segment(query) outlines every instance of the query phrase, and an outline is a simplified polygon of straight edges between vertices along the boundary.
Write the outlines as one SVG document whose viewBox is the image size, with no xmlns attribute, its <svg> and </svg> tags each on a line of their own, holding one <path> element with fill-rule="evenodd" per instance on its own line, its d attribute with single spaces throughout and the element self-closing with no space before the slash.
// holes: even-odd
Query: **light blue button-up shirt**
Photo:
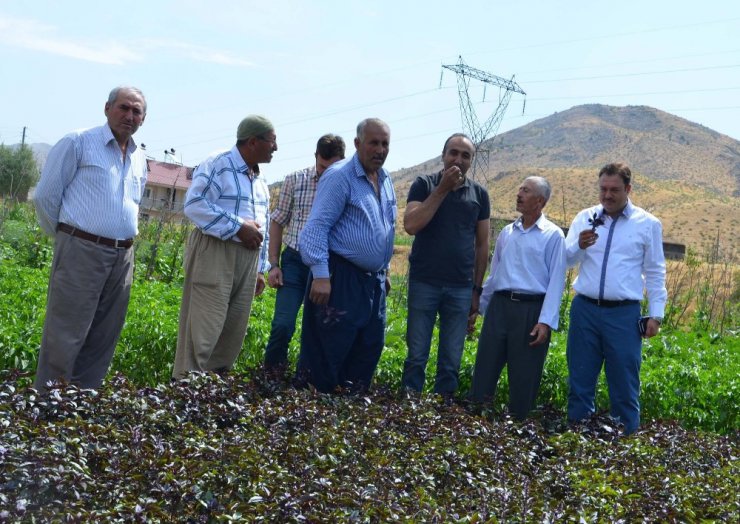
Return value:
<svg viewBox="0 0 740 524">
<path fill-rule="evenodd" d="M 50 236 L 55 234 L 58 223 L 65 223 L 92 234 L 114 239 L 130 239 L 138 233 L 138 212 L 147 177 L 146 157 L 131 138 L 124 156 L 109 127 L 105 125 L 73 132 L 62 138 L 50 151 L 33 197 L 40 225 Z"/>
<path fill-rule="evenodd" d="M 564 236 L 562 230 L 547 219 L 543 214 L 529 229 L 523 229 L 521 218 L 505 227 L 498 236 L 491 264 L 489 275 L 484 284 L 480 302 L 480 311 L 485 312 L 494 292 L 505 290 L 529 294 L 544 294 L 545 297 L 538 321 L 547 325 L 552 329 L 558 329 L 560 304 L 565 284 L 566 261 Z"/>
<path fill-rule="evenodd" d="M 184 213 L 204 233 L 225 240 L 240 242 L 235 235 L 245 220 L 253 220 L 260 225 L 260 231 L 264 237 L 259 256 L 259 272 L 266 272 L 269 268 L 268 258 L 269 228 L 269 190 L 266 182 L 250 169 L 245 162 L 236 146 L 231 149 L 208 158 L 195 169 L 192 183 L 187 192 Z"/>
<path fill-rule="evenodd" d="M 315 278 L 326 278 L 330 277 L 328 262 L 330 251 L 345 258 L 363 270 L 377 272 L 388 268 L 392 256 L 397 208 L 396 196 L 389 174 L 383 169 L 379 170 L 378 179 L 380 194 L 377 195 L 356 154 L 349 159 L 337 162 L 326 170 L 319 182 L 311 213 L 305 226 L 299 237 L 300 252 L 304 263 L 310 267 Z"/>
</svg>

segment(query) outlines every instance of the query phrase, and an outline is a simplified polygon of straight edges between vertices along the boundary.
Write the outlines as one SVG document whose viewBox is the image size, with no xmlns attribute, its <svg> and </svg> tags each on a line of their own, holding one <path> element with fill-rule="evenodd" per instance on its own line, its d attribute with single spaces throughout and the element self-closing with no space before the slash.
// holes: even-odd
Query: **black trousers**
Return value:
<svg viewBox="0 0 740 524">
<path fill-rule="evenodd" d="M 525 418 L 534 406 L 540 385 L 546 355 L 549 347 L 550 337 L 542 344 L 535 346 L 528 346 L 532 338 L 529 334 L 537 323 L 542 305 L 542 301 L 514 301 L 507 297 L 494 294 L 486 310 L 478 346 L 471 390 L 471 400 L 480 403 L 493 401 L 501 371 L 506 365 L 509 382 L 509 410 L 513 417 L 521 419 Z"/>
</svg>

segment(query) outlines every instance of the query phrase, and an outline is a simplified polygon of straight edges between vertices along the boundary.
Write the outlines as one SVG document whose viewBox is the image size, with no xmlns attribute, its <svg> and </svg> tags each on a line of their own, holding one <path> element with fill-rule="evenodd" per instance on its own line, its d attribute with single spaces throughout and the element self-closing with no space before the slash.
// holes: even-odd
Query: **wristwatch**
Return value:
<svg viewBox="0 0 740 524">
<path fill-rule="evenodd" d="M 473 292 L 479 295 L 481 295 L 483 291 L 483 287 L 479 286 L 473 285 Z"/>
</svg>

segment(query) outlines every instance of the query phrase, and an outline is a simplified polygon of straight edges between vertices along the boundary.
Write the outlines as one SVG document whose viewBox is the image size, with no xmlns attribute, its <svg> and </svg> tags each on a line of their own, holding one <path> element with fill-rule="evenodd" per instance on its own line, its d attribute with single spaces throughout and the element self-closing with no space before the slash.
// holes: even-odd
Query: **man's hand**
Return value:
<svg viewBox="0 0 740 524">
<path fill-rule="evenodd" d="M 283 276 L 281 268 L 276 265 L 272 266 L 268 274 L 268 282 L 269 286 L 273 288 L 277 288 L 282 287 L 284 283 L 283 280 Z"/>
<path fill-rule="evenodd" d="M 391 288 L 391 284 L 390 277 L 386 272 L 385 289 L 386 297 L 390 292 Z"/>
<path fill-rule="evenodd" d="M 478 312 L 477 311 L 473 312 L 472 309 L 468 317 L 467 328 L 467 334 L 471 336 L 475 329 L 475 327 L 476 321 L 478 316 Z"/>
<path fill-rule="evenodd" d="M 593 231 L 587 229 L 580 232 L 579 237 L 579 242 L 578 244 L 580 249 L 586 249 L 589 247 L 593 246 L 598 238 L 598 234 Z"/>
<path fill-rule="evenodd" d="M 539 345 L 545 343 L 550 332 L 550 327 L 543 323 L 537 323 L 529 335 L 535 338 L 529 343 L 529 346 L 534 346 Z"/>
<path fill-rule="evenodd" d="M 263 274 L 258 272 L 257 277 L 255 288 L 255 296 L 257 296 L 261 295 L 265 288 L 265 279 Z"/>
<path fill-rule="evenodd" d="M 660 323 L 652 318 L 648 319 L 645 333 L 643 336 L 644 339 L 650 338 L 658 334 L 660 328 Z"/>
<path fill-rule="evenodd" d="M 442 172 L 442 176 L 438 188 L 439 186 L 440 191 L 447 192 L 457 190 L 464 182 L 464 177 L 459 167 L 454 165 Z"/>
<path fill-rule="evenodd" d="M 259 249 L 263 240 L 263 236 L 259 229 L 262 226 L 253 220 L 246 220 L 237 232 L 236 235 L 242 243 L 247 249 L 254 250 Z"/>
<path fill-rule="evenodd" d="M 329 278 L 315 278 L 312 283 L 308 298 L 316 305 L 326 305 L 328 304 L 331 292 L 331 284 Z"/>
</svg>

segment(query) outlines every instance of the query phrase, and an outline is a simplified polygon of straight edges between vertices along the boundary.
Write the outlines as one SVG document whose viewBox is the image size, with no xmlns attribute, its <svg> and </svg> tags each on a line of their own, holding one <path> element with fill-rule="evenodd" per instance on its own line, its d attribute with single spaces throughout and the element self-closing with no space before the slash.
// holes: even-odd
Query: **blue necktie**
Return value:
<svg viewBox="0 0 740 524">
<path fill-rule="evenodd" d="M 603 300 L 604 298 L 605 280 L 607 263 L 614 230 L 618 219 L 620 215 L 619 215 L 615 218 L 614 218 L 610 227 L 608 236 L 603 260 L 602 267 L 599 290 L 599 301 Z"/>
</svg>

